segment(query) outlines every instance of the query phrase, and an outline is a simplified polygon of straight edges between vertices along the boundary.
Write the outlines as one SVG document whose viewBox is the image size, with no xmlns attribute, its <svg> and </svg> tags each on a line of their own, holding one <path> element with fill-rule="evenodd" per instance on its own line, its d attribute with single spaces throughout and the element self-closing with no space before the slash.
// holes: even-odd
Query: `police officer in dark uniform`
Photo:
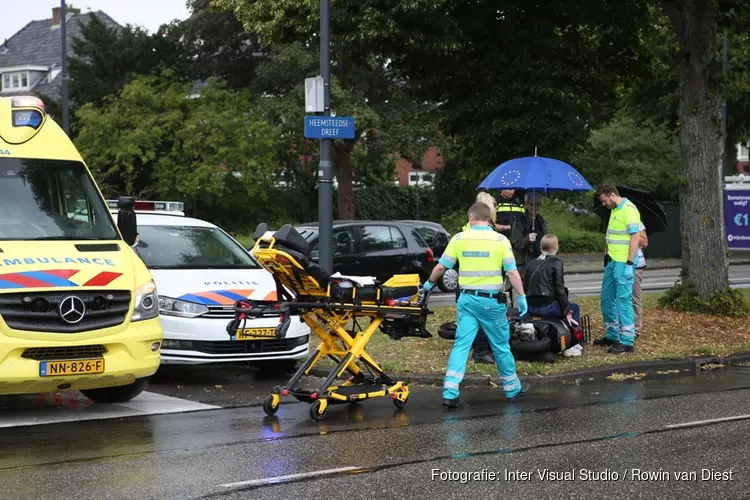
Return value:
<svg viewBox="0 0 750 500">
<path fill-rule="evenodd" d="M 516 190 L 511 189 L 507 190 L 502 190 L 497 200 L 496 217 L 496 230 L 511 240 L 511 230 L 513 222 L 517 217 L 523 215 L 525 211 L 525 207 L 520 198 L 516 196 Z M 513 288 L 509 285 L 510 281 L 506 280 L 506 291 L 512 299 L 513 297 Z"/>
</svg>

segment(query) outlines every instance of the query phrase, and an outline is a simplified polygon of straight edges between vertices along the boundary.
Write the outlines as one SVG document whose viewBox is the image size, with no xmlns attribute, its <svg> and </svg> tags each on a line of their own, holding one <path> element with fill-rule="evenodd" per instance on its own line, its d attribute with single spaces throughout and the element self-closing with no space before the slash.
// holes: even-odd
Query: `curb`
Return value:
<svg viewBox="0 0 750 500">
<path fill-rule="evenodd" d="M 696 372 L 701 370 L 702 366 L 712 364 L 731 366 L 750 361 L 750 351 L 726 356 L 708 357 L 693 357 L 676 360 L 647 361 L 605 366 L 571 372 L 549 375 L 529 375 L 519 376 L 520 380 L 549 382 L 573 380 L 584 378 L 590 379 L 604 378 L 615 373 L 629 374 L 634 372 L 651 373 L 659 371 L 675 370 Z M 422 374 L 389 374 L 392 379 L 407 380 L 411 383 L 432 384 L 443 385 L 444 375 Z M 469 375 L 464 377 L 462 385 L 467 386 L 502 385 L 499 376 L 481 375 Z M 310 375 L 324 378 L 328 376 L 329 372 L 318 368 L 312 368 Z"/>
<path fill-rule="evenodd" d="M 591 268 L 579 270 L 576 270 L 572 262 L 565 270 L 566 275 L 587 274 L 601 274 L 604 270 L 603 265 L 595 269 Z M 645 269 L 650 270 L 679 269 L 682 264 L 668 265 L 660 265 L 650 265 Z M 737 259 L 739 260 L 730 261 L 728 266 L 750 265 L 750 259 Z"/>
</svg>

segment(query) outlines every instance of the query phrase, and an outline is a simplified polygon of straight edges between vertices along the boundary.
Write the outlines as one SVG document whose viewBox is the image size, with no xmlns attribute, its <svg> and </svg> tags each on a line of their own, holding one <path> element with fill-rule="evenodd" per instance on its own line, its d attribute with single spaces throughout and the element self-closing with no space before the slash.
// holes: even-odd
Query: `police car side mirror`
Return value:
<svg viewBox="0 0 750 500">
<path fill-rule="evenodd" d="M 133 209 L 134 205 L 134 199 L 131 197 L 121 197 L 118 201 L 118 208 L 119 208 L 117 224 L 125 242 L 131 247 L 135 245 L 138 236 L 136 215 Z"/>
</svg>

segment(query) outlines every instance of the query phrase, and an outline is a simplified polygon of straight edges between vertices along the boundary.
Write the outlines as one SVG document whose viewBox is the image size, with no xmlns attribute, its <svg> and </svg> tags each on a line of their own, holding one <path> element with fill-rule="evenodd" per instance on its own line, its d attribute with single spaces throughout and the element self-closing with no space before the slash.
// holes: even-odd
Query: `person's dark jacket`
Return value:
<svg viewBox="0 0 750 500">
<path fill-rule="evenodd" d="M 545 306 L 558 301 L 564 314 L 571 308 L 567 289 L 564 282 L 564 270 L 563 261 L 557 257 L 548 255 L 544 260 L 534 259 L 528 263 L 522 276 L 523 284 L 529 306 Z"/>
<path fill-rule="evenodd" d="M 524 266 L 541 255 L 541 238 L 548 233 L 548 228 L 547 223 L 541 215 L 537 214 L 536 219 L 531 219 L 526 212 L 514 220 L 511 233 L 511 242 L 517 266 Z M 537 234 L 536 241 L 532 244 L 529 239 L 529 234 L 533 232 Z"/>
</svg>

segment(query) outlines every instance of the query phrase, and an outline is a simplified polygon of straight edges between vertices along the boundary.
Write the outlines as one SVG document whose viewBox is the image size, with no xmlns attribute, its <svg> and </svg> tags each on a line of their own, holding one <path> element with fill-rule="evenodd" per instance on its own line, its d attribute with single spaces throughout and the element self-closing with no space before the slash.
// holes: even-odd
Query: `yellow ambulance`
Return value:
<svg viewBox="0 0 750 500">
<path fill-rule="evenodd" d="M 142 392 L 159 366 L 162 337 L 156 288 L 151 274 L 132 248 L 138 235 L 131 198 L 120 198 L 121 207 L 116 224 L 101 193 L 79 153 L 62 129 L 46 114 L 42 101 L 34 97 L 0 97 L 0 395 L 38 393 L 77 390 L 97 402 L 121 402 L 130 400 Z"/>
</svg>

